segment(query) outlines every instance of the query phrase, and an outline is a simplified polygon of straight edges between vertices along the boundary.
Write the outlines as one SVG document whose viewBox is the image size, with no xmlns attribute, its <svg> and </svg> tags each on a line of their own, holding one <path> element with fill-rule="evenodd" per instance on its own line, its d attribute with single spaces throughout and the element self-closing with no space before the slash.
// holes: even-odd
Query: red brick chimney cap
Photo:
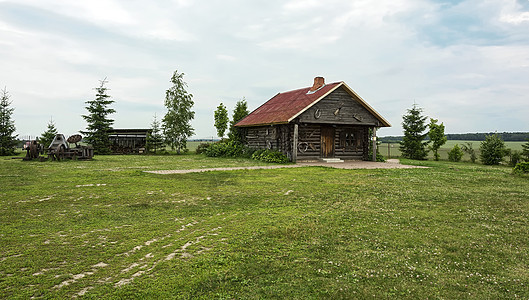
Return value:
<svg viewBox="0 0 529 300">
<path fill-rule="evenodd" d="M 311 88 L 308 93 L 313 93 L 318 90 L 324 86 L 325 86 L 325 81 L 324 77 L 322 77 L 318 76 L 320 77 L 316 77 L 315 76 L 313 85 Z"/>
</svg>

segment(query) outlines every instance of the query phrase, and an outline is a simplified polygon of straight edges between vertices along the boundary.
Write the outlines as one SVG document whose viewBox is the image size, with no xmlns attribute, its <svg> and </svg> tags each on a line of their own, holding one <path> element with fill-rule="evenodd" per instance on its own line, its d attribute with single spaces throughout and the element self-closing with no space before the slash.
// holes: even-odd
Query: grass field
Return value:
<svg viewBox="0 0 529 300">
<path fill-rule="evenodd" d="M 195 155 L 169 156 L 96 156 L 93 161 L 29 162 L 0 157 L 0 299 L 53 298 L 124 299 L 195 298 L 209 299 L 316 298 L 397 298 L 500 299 L 529 298 L 529 178 L 512 176 L 511 169 L 464 163 L 403 161 L 407 163 L 426 165 L 429 169 L 342 170 L 319 167 L 266 170 L 247 170 L 167 175 L 145 174 L 142 170 L 254 165 L 255 161 L 227 159 L 213 159 Z"/>
<path fill-rule="evenodd" d="M 473 149 L 475 149 L 479 161 L 479 148 L 482 141 L 468 141 L 450 140 L 439 149 L 440 159 L 443 160 L 448 160 L 448 153 L 457 143 L 460 147 L 466 144 L 467 142 L 472 144 Z M 399 144 L 397 143 L 390 143 L 388 151 L 388 143 L 383 143 L 378 147 L 380 147 L 379 151 L 383 156 L 387 158 L 389 153 L 389 157 L 400 157 Z M 522 145 L 528 142 L 505 142 L 506 147 L 515 150 L 522 151 Z M 469 155 L 466 152 L 463 157 L 463 160 L 470 161 Z M 433 154 L 430 150 L 429 155 L 428 154 L 429 159 L 433 159 Z"/>
</svg>

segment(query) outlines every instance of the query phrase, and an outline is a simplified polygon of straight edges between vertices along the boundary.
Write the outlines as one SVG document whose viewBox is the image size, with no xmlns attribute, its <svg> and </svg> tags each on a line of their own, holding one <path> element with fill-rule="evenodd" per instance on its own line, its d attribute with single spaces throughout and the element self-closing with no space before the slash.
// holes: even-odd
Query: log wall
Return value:
<svg viewBox="0 0 529 300">
<path fill-rule="evenodd" d="M 292 154 L 293 124 L 286 124 L 284 125 L 263 126 L 255 127 L 248 127 L 246 134 L 247 145 L 251 148 L 256 149 L 268 149 L 280 151 L 282 152 L 290 158 Z"/>
<path fill-rule="evenodd" d="M 335 128 L 334 145 L 335 153 L 334 157 L 349 160 L 367 160 L 368 138 L 368 127 L 358 126 L 342 126 L 336 125 Z M 299 125 L 298 150 L 297 156 L 298 160 L 318 160 L 321 156 L 321 124 L 314 124 L 306 123 Z"/>
<path fill-rule="evenodd" d="M 284 125 L 264 126 L 247 128 L 247 133 L 246 137 L 248 147 L 256 149 L 270 149 L 279 151 L 292 158 L 293 143 L 294 139 L 294 124 L 286 124 Z M 369 128 L 364 126 L 345 126 L 335 125 L 334 145 L 335 153 L 334 157 L 349 160 L 368 160 L 368 132 Z M 299 124 L 298 131 L 297 160 L 318 160 L 321 156 L 321 124 L 316 124 L 305 123 Z"/>
<path fill-rule="evenodd" d="M 316 160 L 320 158 L 321 153 L 321 149 L 320 124 L 310 124 L 306 123 L 304 124 L 299 124 L 298 142 L 297 149 L 297 160 Z"/>
</svg>

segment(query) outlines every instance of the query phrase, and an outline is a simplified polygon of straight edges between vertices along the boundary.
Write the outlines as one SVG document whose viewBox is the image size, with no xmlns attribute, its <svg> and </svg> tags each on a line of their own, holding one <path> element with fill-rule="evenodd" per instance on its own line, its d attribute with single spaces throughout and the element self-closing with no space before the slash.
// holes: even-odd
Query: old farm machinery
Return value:
<svg viewBox="0 0 529 300">
<path fill-rule="evenodd" d="M 39 154 L 43 153 L 43 149 L 42 144 L 39 143 L 35 140 L 31 141 L 27 141 L 23 148 L 25 151 L 26 149 L 26 156 L 22 159 L 25 160 L 32 160 L 34 159 L 45 160 L 46 158 L 40 156 Z"/>
<path fill-rule="evenodd" d="M 52 142 L 48 148 L 48 158 L 51 158 L 53 160 L 62 160 L 66 158 L 73 159 L 92 159 L 94 152 L 93 148 L 90 146 L 86 146 L 78 145 L 82 138 L 82 136 L 78 134 L 72 135 L 67 140 L 63 134 L 57 134 Z M 75 147 L 71 147 L 70 144 L 75 144 Z"/>
</svg>

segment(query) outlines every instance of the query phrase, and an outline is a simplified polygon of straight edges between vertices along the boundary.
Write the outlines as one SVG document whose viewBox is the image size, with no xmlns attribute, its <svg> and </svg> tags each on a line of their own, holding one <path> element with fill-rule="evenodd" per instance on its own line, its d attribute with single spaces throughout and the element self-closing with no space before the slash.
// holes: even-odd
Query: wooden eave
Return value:
<svg viewBox="0 0 529 300">
<path fill-rule="evenodd" d="M 237 127 L 250 127 L 267 126 L 271 126 L 276 125 L 287 124 L 291 122 L 270 122 L 268 123 L 251 124 L 249 125 L 234 125 Z"/>
</svg>

